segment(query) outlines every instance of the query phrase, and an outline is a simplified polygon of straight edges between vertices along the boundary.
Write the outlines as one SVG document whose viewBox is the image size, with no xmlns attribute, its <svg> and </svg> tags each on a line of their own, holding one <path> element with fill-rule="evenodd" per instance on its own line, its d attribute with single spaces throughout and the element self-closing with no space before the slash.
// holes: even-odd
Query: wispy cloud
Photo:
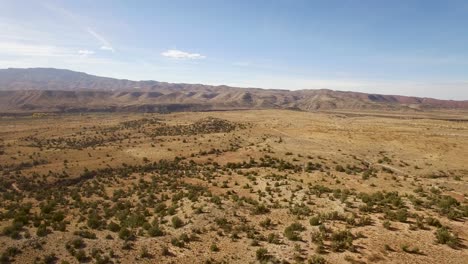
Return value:
<svg viewBox="0 0 468 264">
<path fill-rule="evenodd" d="M 86 50 L 87 49 L 83 50 L 79 50 L 78 53 L 79 55 L 84 56 L 88 56 L 94 54 L 95 52 L 91 50 Z"/>
<path fill-rule="evenodd" d="M 87 32 L 92 35 L 95 39 L 99 41 L 101 45 L 100 49 L 103 50 L 111 51 L 112 52 L 116 52 L 110 42 L 101 35 L 99 34 L 94 30 L 90 28 L 87 28 Z"/>
<path fill-rule="evenodd" d="M 162 56 L 174 59 L 204 59 L 207 57 L 198 53 L 191 53 L 179 50 L 173 49 L 171 49 L 161 53 Z"/>
<path fill-rule="evenodd" d="M 60 15 L 65 18 L 69 21 L 71 21 L 77 26 L 81 28 L 83 24 L 85 25 L 87 24 L 85 20 L 85 19 L 70 11 L 62 7 L 53 5 L 49 3 L 47 3 L 42 5 L 46 6 L 45 7 L 55 13 Z M 115 52 L 115 50 L 112 45 L 104 36 L 100 34 L 90 27 L 84 28 L 84 30 L 92 36 L 99 42 L 100 48 L 102 50 L 108 51 Z"/>
<path fill-rule="evenodd" d="M 108 46 L 101 46 L 100 48 L 101 50 L 105 50 L 114 52 L 114 49 L 112 47 Z"/>
</svg>

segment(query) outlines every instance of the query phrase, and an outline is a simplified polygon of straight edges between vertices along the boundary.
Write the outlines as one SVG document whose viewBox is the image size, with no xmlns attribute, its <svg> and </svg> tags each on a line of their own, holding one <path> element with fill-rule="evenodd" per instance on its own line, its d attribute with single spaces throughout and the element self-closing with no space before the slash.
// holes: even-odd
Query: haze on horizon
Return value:
<svg viewBox="0 0 468 264">
<path fill-rule="evenodd" d="M 141 1 L 134 3 L 127 1 L 24 1 L 0 0 L 0 68 L 52 67 L 74 70 L 102 76 L 138 80 L 152 80 L 182 83 L 224 84 L 233 86 L 284 89 L 330 89 L 385 94 L 392 94 L 460 100 L 468 100 L 468 35 L 465 30 L 468 25 L 468 2 L 464 1 L 254 1 Z"/>
</svg>

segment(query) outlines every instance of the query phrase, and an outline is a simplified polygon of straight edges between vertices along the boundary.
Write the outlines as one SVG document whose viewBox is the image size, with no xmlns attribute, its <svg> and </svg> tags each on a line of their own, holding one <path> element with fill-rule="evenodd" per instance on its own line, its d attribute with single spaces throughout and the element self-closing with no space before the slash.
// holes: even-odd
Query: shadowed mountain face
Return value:
<svg viewBox="0 0 468 264">
<path fill-rule="evenodd" d="M 302 90 L 296 91 L 230 87 L 226 86 L 215 86 L 196 84 L 176 84 L 153 81 L 134 81 L 100 77 L 78 72 L 56 69 L 35 68 L 31 69 L 8 69 L 0 70 L 0 112 L 75 112 L 98 111 L 132 111 L 155 112 L 190 111 L 253 109 L 292 109 L 308 111 L 342 109 L 365 110 L 416 110 L 439 109 L 468 109 L 468 101 L 454 101 L 402 96 L 382 95 L 326 90 Z"/>
</svg>

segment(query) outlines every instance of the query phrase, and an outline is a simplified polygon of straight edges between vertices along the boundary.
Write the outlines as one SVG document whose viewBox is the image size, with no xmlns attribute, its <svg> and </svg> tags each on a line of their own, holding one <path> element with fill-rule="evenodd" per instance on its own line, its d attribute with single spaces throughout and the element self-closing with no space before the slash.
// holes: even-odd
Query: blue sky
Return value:
<svg viewBox="0 0 468 264">
<path fill-rule="evenodd" d="M 297 90 L 325 88 L 387 94 L 396 94 L 468 100 L 468 1 L 378 1 L 298 1 L 294 0 L 248 1 L 155 1 L 52 1 L 0 0 L 0 68 L 17 67 L 50 67 L 71 69 L 104 76 L 141 80 L 213 84 Z"/>
</svg>

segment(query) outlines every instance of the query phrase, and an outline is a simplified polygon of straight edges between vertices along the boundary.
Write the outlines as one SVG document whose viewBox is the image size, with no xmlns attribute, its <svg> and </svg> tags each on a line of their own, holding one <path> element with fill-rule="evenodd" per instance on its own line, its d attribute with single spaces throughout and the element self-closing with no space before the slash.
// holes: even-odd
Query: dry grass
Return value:
<svg viewBox="0 0 468 264">
<path fill-rule="evenodd" d="M 99 114 L 26 117 L 3 117 L 0 121 L 0 171 L 1 175 L 0 220 L 0 246 L 3 260 L 18 263 L 31 263 L 35 261 L 101 262 L 126 263 L 144 262 L 181 263 L 205 262 L 248 263 L 259 261 L 286 261 L 291 263 L 324 258 L 328 263 L 466 263 L 468 252 L 465 245 L 468 235 L 466 226 L 468 185 L 468 123 L 452 119 L 466 119 L 466 115 L 454 113 L 428 113 L 415 119 L 386 113 L 351 115 L 343 113 L 309 113 L 290 111 L 263 110 L 201 113 L 149 114 Z M 207 117 L 216 117 L 217 122 L 205 124 Z M 291 228 L 293 222 L 304 228 Z M 84 243 L 73 242 L 81 236 Z"/>
</svg>

